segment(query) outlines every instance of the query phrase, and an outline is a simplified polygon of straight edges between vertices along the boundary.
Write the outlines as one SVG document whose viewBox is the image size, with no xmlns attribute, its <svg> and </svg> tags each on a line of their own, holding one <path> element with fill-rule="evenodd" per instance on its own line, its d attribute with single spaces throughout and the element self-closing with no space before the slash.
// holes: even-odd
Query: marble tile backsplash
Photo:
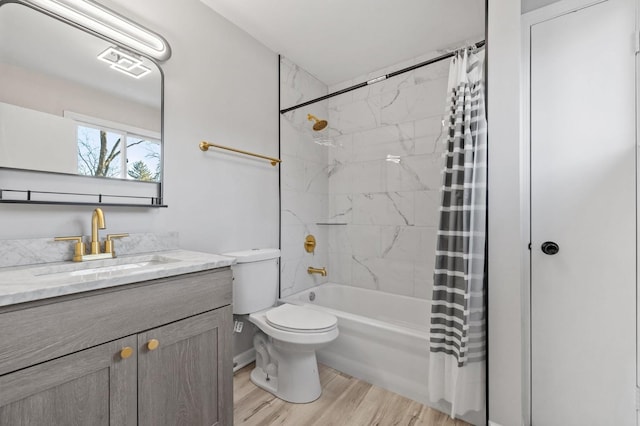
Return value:
<svg viewBox="0 0 640 426">
<path fill-rule="evenodd" d="M 71 261 L 74 253 L 74 242 L 58 242 L 51 238 L 0 240 L 0 267 L 18 266 L 66 261 Z M 143 233 L 135 233 L 114 242 L 117 255 L 125 255 L 179 249 L 178 232 L 170 232 L 161 234 Z M 89 243 L 90 238 L 85 236 L 85 243 Z"/>
</svg>

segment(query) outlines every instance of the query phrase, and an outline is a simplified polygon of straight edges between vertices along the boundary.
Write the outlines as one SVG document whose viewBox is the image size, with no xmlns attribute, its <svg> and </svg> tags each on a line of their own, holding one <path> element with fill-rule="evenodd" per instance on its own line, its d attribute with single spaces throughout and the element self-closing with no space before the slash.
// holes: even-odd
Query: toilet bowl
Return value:
<svg viewBox="0 0 640 426">
<path fill-rule="evenodd" d="M 224 253 L 225 256 L 235 257 L 238 263 L 232 266 L 233 276 L 233 314 L 249 314 L 249 319 L 259 330 L 254 337 L 253 343 L 256 354 L 256 366 L 251 375 L 252 382 L 265 390 L 286 401 L 296 403 L 305 403 L 313 401 L 321 395 L 317 361 L 315 351 L 338 337 L 337 318 L 331 314 L 291 304 L 276 306 L 278 281 L 278 261 L 280 253 L 278 249 L 256 249 L 238 252 Z"/>
<path fill-rule="evenodd" d="M 254 346 L 256 350 L 256 367 L 251 374 L 252 382 L 287 402 L 304 403 L 313 401 L 320 397 L 321 392 L 316 355 L 316 350 L 338 338 L 337 318 L 332 315 L 293 305 L 285 304 L 280 306 L 251 314 L 249 318 L 261 331 L 263 338 L 254 338 Z"/>
</svg>

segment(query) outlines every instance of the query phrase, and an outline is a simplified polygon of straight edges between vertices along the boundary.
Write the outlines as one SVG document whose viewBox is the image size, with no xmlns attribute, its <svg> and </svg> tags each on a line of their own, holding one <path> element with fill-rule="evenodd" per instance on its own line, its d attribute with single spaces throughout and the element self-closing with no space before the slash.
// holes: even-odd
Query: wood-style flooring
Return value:
<svg viewBox="0 0 640 426">
<path fill-rule="evenodd" d="M 250 372 L 254 367 L 253 363 L 235 373 L 234 379 L 234 426 L 278 425 L 297 426 L 352 426 L 393 425 L 416 426 L 422 425 L 437 426 L 468 426 L 465 422 L 452 419 L 445 414 L 391 392 L 362 381 L 323 365 L 319 365 L 320 380 L 323 392 L 319 400 L 306 404 L 294 404 L 283 401 L 254 385 L 250 380 Z"/>
</svg>

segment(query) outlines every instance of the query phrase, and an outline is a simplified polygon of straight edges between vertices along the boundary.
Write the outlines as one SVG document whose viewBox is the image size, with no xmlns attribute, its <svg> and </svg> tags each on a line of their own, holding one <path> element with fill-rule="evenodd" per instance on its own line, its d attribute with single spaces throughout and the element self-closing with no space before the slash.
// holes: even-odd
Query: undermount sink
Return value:
<svg viewBox="0 0 640 426">
<path fill-rule="evenodd" d="M 33 276 L 45 277 L 50 276 L 70 276 L 68 277 L 111 275 L 118 274 L 119 272 L 134 273 L 138 270 L 143 271 L 151 268 L 162 267 L 163 265 L 175 262 L 180 262 L 180 260 L 158 255 L 144 255 L 137 256 L 82 262 L 52 265 L 38 268 L 34 268 L 31 272 Z"/>
<path fill-rule="evenodd" d="M 132 263 L 119 265 L 98 267 L 81 270 L 73 271 L 68 274 L 72 276 L 77 276 L 105 272 L 109 272 L 141 268 L 148 266 L 155 266 L 166 262 L 152 261 L 148 261 L 146 262 Z"/>
</svg>

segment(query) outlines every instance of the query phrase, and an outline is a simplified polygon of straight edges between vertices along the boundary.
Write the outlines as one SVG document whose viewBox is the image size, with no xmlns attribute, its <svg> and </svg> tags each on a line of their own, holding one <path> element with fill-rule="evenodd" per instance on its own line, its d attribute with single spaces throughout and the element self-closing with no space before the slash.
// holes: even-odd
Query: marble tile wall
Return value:
<svg viewBox="0 0 640 426">
<path fill-rule="evenodd" d="M 326 226 L 316 224 L 327 221 L 328 205 L 328 148 L 313 142 L 318 135 L 312 131 L 312 122 L 308 121 L 306 114 L 310 113 L 321 119 L 327 119 L 328 115 L 327 102 L 321 102 L 281 115 L 281 217 L 281 296 L 284 297 L 329 280 L 318 275 L 309 275 L 306 270 L 310 266 L 328 268 L 328 230 Z M 326 94 L 328 89 L 326 85 L 285 58 L 282 57 L 280 75 L 281 107 L 286 108 Z M 303 245 L 305 237 L 310 234 L 316 236 L 317 248 L 314 254 L 306 253 Z"/>
<path fill-rule="evenodd" d="M 427 299 L 431 297 L 443 148 L 442 120 L 444 113 L 449 61 L 443 61 L 291 112 L 281 116 L 281 134 L 282 248 L 281 281 L 282 297 L 323 282 L 328 281 Z M 437 56 L 443 52 L 432 52 L 327 88 L 324 84 L 286 59 L 281 60 L 281 96 L 283 108 L 344 88 Z M 333 146 L 322 146 L 314 143 L 314 134 L 306 117 L 307 112 L 329 120 L 328 134 Z M 315 256 L 304 253 L 302 242 L 310 232 L 319 240 Z M 307 275 L 306 268 L 310 266 L 327 266 L 328 279 Z M 317 225 L 320 221 L 334 225 Z M 386 161 L 389 155 L 396 161 Z"/>
<path fill-rule="evenodd" d="M 438 218 L 440 177 L 443 150 L 441 121 L 444 113 L 449 61 L 443 61 L 328 100 L 329 122 L 339 133 L 339 146 L 328 151 L 329 171 L 329 219 L 347 225 L 329 227 L 329 268 L 331 281 L 398 294 L 429 299 L 431 295 Z M 330 92 L 370 79 L 441 54 L 432 53 L 329 87 Z M 400 161 L 387 161 L 388 154 Z"/>
</svg>

